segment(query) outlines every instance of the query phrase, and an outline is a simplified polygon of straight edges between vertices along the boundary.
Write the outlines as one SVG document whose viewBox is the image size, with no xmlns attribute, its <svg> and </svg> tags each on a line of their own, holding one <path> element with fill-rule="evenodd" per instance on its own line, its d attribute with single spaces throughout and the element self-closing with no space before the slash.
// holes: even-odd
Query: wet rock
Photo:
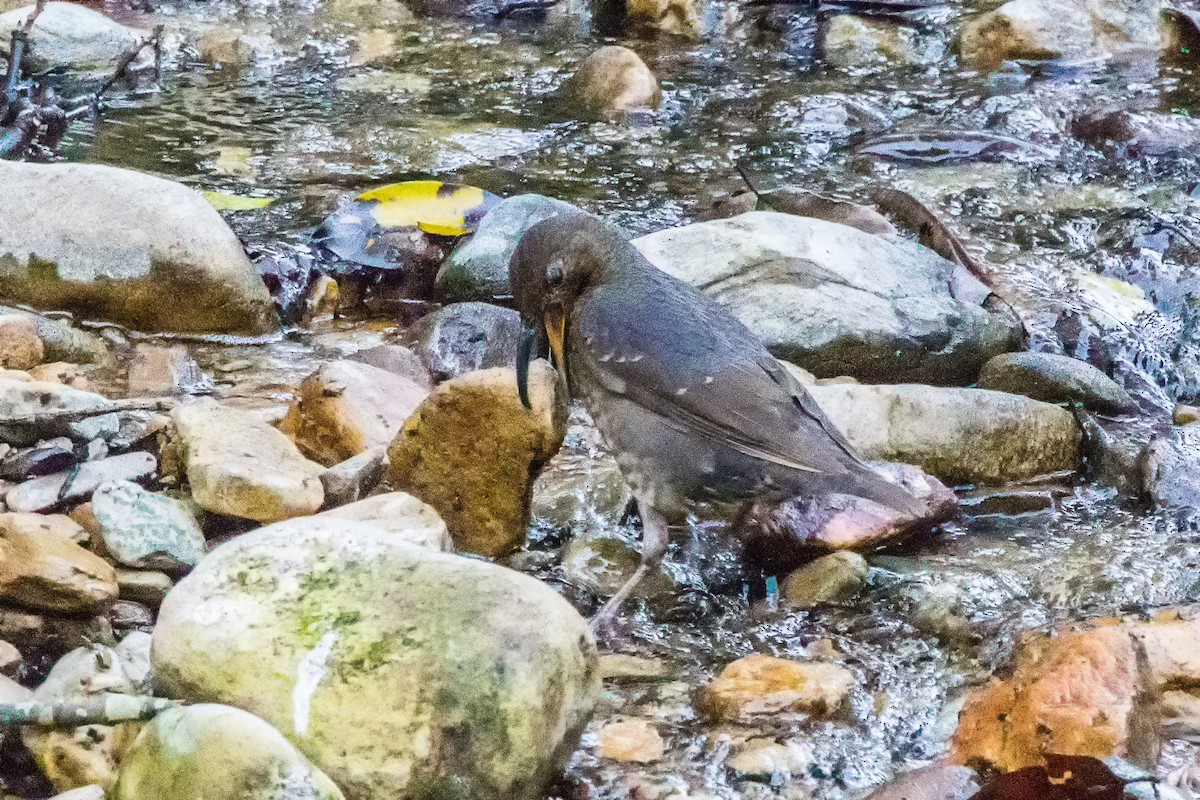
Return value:
<svg viewBox="0 0 1200 800">
<path fill-rule="evenodd" d="M 76 457 L 73 451 L 73 443 L 68 439 L 56 439 L 32 448 L 10 451 L 0 461 L 0 477 L 19 482 L 31 478 L 55 473 L 71 468 L 76 462 Z"/>
<path fill-rule="evenodd" d="M 36 537 L 49 537 L 67 541 L 86 546 L 91 534 L 68 516 L 58 514 L 19 513 L 11 512 L 0 514 L 0 537 L 13 533 Z"/>
<path fill-rule="evenodd" d="M 194 393 L 209 389 L 209 383 L 185 346 L 179 345 L 168 347 L 143 343 L 135 344 L 133 356 L 128 366 L 128 389 L 130 394 L 136 396 L 152 396 Z"/>
<path fill-rule="evenodd" d="M 11 511 L 24 512 L 44 511 L 65 503 L 86 499 L 102 484 L 112 481 L 136 481 L 145 479 L 155 473 L 157 462 L 153 455 L 143 452 L 133 452 L 81 464 L 77 472 L 66 471 L 26 481 L 8 492 L 4 500 Z"/>
<path fill-rule="evenodd" d="M 116 579 L 119 589 L 119 598 L 144 604 L 151 608 L 157 608 L 174 584 L 171 577 L 160 571 L 123 569 L 117 568 Z"/>
<path fill-rule="evenodd" d="M 1116 754 L 1146 768 L 1157 764 L 1159 742 L 1157 701 L 1150 689 L 1143 659 L 1128 632 L 1115 624 L 1079 631 L 1065 631 L 1052 638 L 1040 635 L 1028 639 L 1019 646 L 1012 676 L 975 691 L 967 699 L 952 744 L 951 760 L 957 763 L 986 766 L 1005 772 L 1041 764 L 1045 753 L 1092 756 L 1102 759 Z"/>
<path fill-rule="evenodd" d="M 219 26 L 206 31 L 196 42 L 201 58 L 207 63 L 214 66 L 235 68 L 248 66 L 280 56 L 282 52 L 278 43 L 265 31 L 248 31 L 240 28 Z"/>
<path fill-rule="evenodd" d="M 599 660 L 599 670 L 603 680 L 619 683 L 638 683 L 662 681 L 671 677 L 669 665 L 661 659 L 618 653 L 601 653 Z"/>
<path fill-rule="evenodd" d="M 565 398 L 558 396 L 556 372 L 542 361 L 532 363 L 528 382 L 532 411 L 525 408 L 518 397 L 515 370 L 504 368 L 480 371 L 454 378 L 437 387 L 407 422 L 389 448 L 391 486 L 417 496 L 434 507 L 445 521 L 458 550 L 493 557 L 510 553 L 524 544 L 529 527 L 531 486 L 541 468 L 557 451 L 565 436 L 566 416 Z"/>
<path fill-rule="evenodd" d="M 67 2 L 52 2 L 47 4 L 33 26 L 30 39 L 29 67 L 35 70 L 42 70 L 59 65 L 80 69 L 110 69 L 124 55 L 138 46 L 145 33 L 119 24 L 90 8 Z M 35 7 L 30 5 L 0 15 L 0 30 L 10 31 L 24 23 Z M 0 55 L 7 56 L 10 43 L 7 39 L 0 45 Z"/>
<path fill-rule="evenodd" d="M 799 741 L 791 741 L 781 742 L 772 737 L 755 737 L 744 742 L 726 762 L 727 767 L 742 776 L 754 780 L 761 780 L 770 783 L 796 775 L 803 775 L 812 764 L 813 754 L 811 746 Z"/>
<path fill-rule="evenodd" d="M 832 385 L 809 387 L 815 400 L 866 458 L 915 464 L 950 484 L 1001 484 L 1079 468 L 1081 458 L 1081 435 L 1072 413 L 1062 408 L 1019 396 L 985 390 L 906 385 L 888 386 Z"/>
<path fill-rule="evenodd" d="M 506 199 L 490 211 L 480 222 L 474 234 L 455 247 L 436 275 L 436 289 L 439 300 L 445 303 L 472 301 L 494 302 L 512 296 L 509 281 L 509 264 L 517 244 L 524 232 L 540 221 L 564 213 L 579 212 L 578 208 L 572 204 L 535 194 L 525 194 Z"/>
<path fill-rule="evenodd" d="M 635 25 L 654 29 L 669 34 L 691 38 L 698 38 L 702 32 L 703 4 L 698 0 L 625 0 L 624 7 L 625 18 Z"/>
<path fill-rule="evenodd" d="M 438 382 L 473 371 L 515 364 L 521 329 L 517 311 L 485 303 L 470 302 L 453 304 L 422 318 L 402 335 L 403 342 L 415 351 Z"/>
<path fill-rule="evenodd" d="M 1056 505 L 1056 493 L 1051 490 L 1029 490 L 976 491 L 962 497 L 959 505 L 965 514 L 975 517 L 982 516 L 1016 516 L 1028 514 L 1036 514 L 1055 511 Z"/>
<path fill-rule="evenodd" d="M 341 360 L 324 364 L 300 384 L 297 400 L 292 404 L 280 429 L 294 440 L 303 453 L 316 462 L 331 466 L 371 449 L 388 445 L 403 424 L 430 392 L 427 388 L 388 371 L 353 361 Z"/>
<path fill-rule="evenodd" d="M 0 182 L 7 188 L 0 200 L 0 291 L 9 301 L 42 307 L 72 310 L 149 331 L 263 334 L 279 327 L 270 295 L 233 232 L 203 197 L 181 184 L 132 171 L 91 164 L 37 164 L 6 161 L 0 164 Z M 60 210 L 52 219 L 43 213 L 48 207 Z M 74 4 L 55 3 L 61 6 L 94 13 Z M 188 302 L 164 302 L 164 298 L 186 297 Z"/>
<path fill-rule="evenodd" d="M 985 67 L 996 66 L 1005 60 L 1034 59 L 1085 58 L 1136 51 L 1157 51 L 1161 45 L 1160 20 L 1161 0 L 1013 0 L 971 20 L 962 29 L 959 47 L 963 60 Z"/>
<path fill-rule="evenodd" d="M 1158 508 L 1200 508 L 1200 427 L 1193 426 L 1172 427 L 1168 433 L 1154 438 L 1142 456 L 1143 465 L 1142 472 L 1145 481 L 1144 492 Z"/>
<path fill-rule="evenodd" d="M 364 497 L 378 485 L 384 474 L 386 450 L 384 447 L 375 447 L 331 467 L 319 475 L 324 491 L 324 508 L 334 508 L 354 502 Z"/>
<path fill-rule="evenodd" d="M 399 539 L 418 546 L 441 552 L 453 552 L 454 548 L 445 523 L 431 506 L 404 492 L 391 492 L 378 495 L 318 514 L 318 518 L 342 519 L 371 524 L 393 534 Z"/>
<path fill-rule="evenodd" d="M 874 20 L 847 14 L 839 14 L 823 20 L 821 28 L 821 49 L 825 62 L 833 66 L 848 69 L 919 64 L 921 60 L 916 44 L 916 32 L 884 20 Z"/>
<path fill-rule="evenodd" d="M 652 721 L 644 719 L 628 719 L 608 723 L 598 732 L 599 744 L 599 753 L 601 757 L 623 763 L 652 763 L 661 759 L 664 755 L 665 747 L 663 739 Z"/>
<path fill-rule="evenodd" d="M 641 562 L 641 550 L 639 544 L 615 532 L 589 531 L 573 537 L 563 550 L 561 559 L 564 576 L 567 581 L 602 597 L 612 596 L 631 578 Z M 646 578 L 635 590 L 634 596 L 643 598 L 656 597 L 670 592 L 677 586 L 668 573 L 660 568 L 656 573 Z"/>
<path fill-rule="evenodd" d="M 489 800 L 536 800 L 573 750 L 599 690 L 595 648 L 585 621 L 558 595 L 539 581 L 488 563 L 419 549 L 372 525 L 327 517 L 284 522 L 246 534 L 215 550 L 166 598 L 153 637 L 155 678 L 168 696 L 249 707 L 280 730 L 352 798 L 461 796 Z"/>
<path fill-rule="evenodd" d="M 111 604 L 106 611 L 105 616 L 114 632 L 118 634 L 129 632 L 140 632 L 149 633 L 154 627 L 154 612 L 150 607 L 143 604 L 127 600 L 118 599 Z"/>
<path fill-rule="evenodd" d="M 777 505 L 761 505 L 753 508 L 742 527 L 749 559 L 764 569 L 777 574 L 785 573 L 810 560 L 814 555 L 833 550 L 867 549 L 923 532 L 957 515 L 958 503 L 956 495 L 935 478 L 910 465 L 891 464 L 876 466 L 879 471 L 887 473 L 924 504 L 920 515 L 906 514 L 866 499 L 850 495 L 835 494 L 791 499 Z"/>
<path fill-rule="evenodd" d="M 1121 386 L 1091 364 L 1068 356 L 1049 353 L 1022 352 L 997 355 L 985 364 L 977 381 L 978 388 L 1018 394 L 1048 403 L 1060 403 L 1077 402 L 1097 412 L 1116 415 L 1132 413 L 1138 409 L 1135 401 Z"/>
<path fill-rule="evenodd" d="M 237 708 L 214 704 L 202 704 L 160 712 L 145 728 L 122 763 L 114 795 L 116 800 L 142 800 L 153 797 L 162 800 L 189 800 L 201 796 L 215 800 L 342 800 L 342 792 L 277 730 L 259 718 Z"/>
<path fill-rule="evenodd" d="M 811 608 L 823 604 L 845 602 L 855 597 L 866 585 L 870 567 L 863 557 L 855 553 L 843 551 L 822 557 L 788 575 L 781 588 L 782 595 L 791 606 L 802 609 Z"/>
<path fill-rule="evenodd" d="M 869 795 L 867 800 L 969 800 L 980 790 L 978 775 L 973 770 L 962 766 L 939 764 L 935 764 L 905 773 Z"/>
<path fill-rule="evenodd" d="M 700 708 L 703 713 L 713 718 L 729 721 L 751 721 L 757 716 L 796 713 L 826 717 L 839 709 L 855 683 L 854 675 L 841 666 L 820 662 L 800 662 L 754 654 L 737 660 L 726 666 L 719 676 L 705 689 L 700 699 Z"/>
<path fill-rule="evenodd" d="M 895 382 L 903 380 L 948 385 L 972 383 L 988 358 L 1019 346 L 1021 326 L 1011 313 L 990 311 L 955 299 L 947 288 L 956 266 L 925 249 L 894 243 L 850 227 L 810 218 L 772 212 L 753 212 L 732 218 L 660 231 L 634 240 L 634 244 L 657 266 L 705 291 L 726 307 L 764 341 L 773 354 L 823 377 L 849 375 L 864 381 Z"/>
<path fill-rule="evenodd" d="M 324 502 L 323 488 L 319 479 L 320 466 L 304 458 L 291 440 L 252 413 L 219 405 L 209 398 L 177 406 L 170 412 L 179 437 L 184 467 L 193 498 L 204 510 L 265 522 L 269 522 L 315 513 Z"/>
<path fill-rule="evenodd" d="M 1160 156 L 1172 153 L 1191 154 L 1200 143 L 1200 120 L 1178 114 L 1173 114 L 1106 109 L 1085 112 L 1075 117 L 1070 124 L 1070 131 L 1073 136 L 1097 147 L 1119 146 L 1135 156 Z"/>
<path fill-rule="evenodd" d="M 106 551 L 118 563 L 126 567 L 158 569 L 173 571 L 194 567 L 206 553 L 205 539 L 199 525 L 185 505 L 168 496 L 147 491 L 130 482 L 110 482 L 99 486 L 93 495 L 92 510 Z"/>
<path fill-rule="evenodd" d="M 577 118 L 588 120 L 613 118 L 643 109 L 656 109 L 660 103 L 661 93 L 657 79 L 654 74 L 636 52 L 623 46 L 609 45 L 596 50 L 585 59 L 561 88 L 561 99 L 566 111 Z"/>
<path fill-rule="evenodd" d="M 409 348 L 399 345 L 384 344 L 353 353 L 348 359 L 381 369 L 408 379 L 425 388 L 432 388 L 433 382 L 426 367 L 420 357 Z"/>
<path fill-rule="evenodd" d="M 18 605 L 33 609 L 74 613 L 93 612 L 117 596 L 118 590 L 113 569 L 108 563 L 67 539 L 58 536 L 32 533 L 8 527 L 0 530 L 0 597 Z"/>
<path fill-rule="evenodd" d="M 109 788 L 115 783 L 117 767 L 140 729 L 139 723 L 124 723 L 116 726 L 88 725 L 66 730 L 56 730 L 27 727 L 22 730 L 22 738 L 48 780 L 61 792 L 90 785 L 98 785 Z M 100 645 L 89 645 L 74 649 L 61 658 L 34 693 L 33 700 L 40 703 L 80 702 L 104 693 L 136 694 L 138 687 L 126 673 L 120 654 L 114 649 Z"/>
<path fill-rule="evenodd" d="M 28 370 L 42 363 L 44 356 L 44 346 L 30 317 L 13 314 L 0 314 L 0 369 Z"/>
<path fill-rule="evenodd" d="M 632 494 L 615 459 L 611 455 L 601 454 L 580 456 L 564 450 L 552 459 L 537 478 L 533 486 L 532 515 L 536 520 L 562 530 L 569 530 L 586 526 L 592 523 L 619 524 L 632 498 Z"/>
<path fill-rule="evenodd" d="M 103 787 L 95 784 L 81 787 L 64 792 L 57 795 L 50 800 L 106 800 L 107 796 Z"/>
</svg>

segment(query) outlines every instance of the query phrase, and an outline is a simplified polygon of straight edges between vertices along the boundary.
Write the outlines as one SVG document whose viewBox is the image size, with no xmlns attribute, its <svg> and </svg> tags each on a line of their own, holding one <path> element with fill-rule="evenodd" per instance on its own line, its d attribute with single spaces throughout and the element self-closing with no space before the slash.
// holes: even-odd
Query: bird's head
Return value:
<svg viewBox="0 0 1200 800">
<path fill-rule="evenodd" d="M 517 366 L 519 392 L 524 406 L 529 407 L 527 387 L 528 363 L 548 346 L 561 373 L 566 374 L 566 335 L 572 311 L 578 298 L 590 287 L 602 280 L 607 262 L 605 245 L 614 234 L 598 219 L 585 213 L 567 213 L 537 223 L 522 236 L 510 263 L 510 285 L 523 327 Z"/>
</svg>

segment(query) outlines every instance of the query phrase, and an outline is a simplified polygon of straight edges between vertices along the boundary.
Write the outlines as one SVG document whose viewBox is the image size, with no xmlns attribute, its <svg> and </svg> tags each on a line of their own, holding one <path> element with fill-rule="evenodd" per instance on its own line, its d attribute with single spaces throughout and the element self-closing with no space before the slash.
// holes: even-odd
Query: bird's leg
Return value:
<svg viewBox="0 0 1200 800">
<path fill-rule="evenodd" d="M 592 630 L 602 637 L 607 634 L 621 607 L 638 585 L 658 568 L 666 553 L 669 541 L 668 525 L 662 514 L 652 508 L 645 502 L 639 501 L 638 506 L 643 525 L 641 562 L 634 574 L 605 604 L 591 622 Z"/>
</svg>

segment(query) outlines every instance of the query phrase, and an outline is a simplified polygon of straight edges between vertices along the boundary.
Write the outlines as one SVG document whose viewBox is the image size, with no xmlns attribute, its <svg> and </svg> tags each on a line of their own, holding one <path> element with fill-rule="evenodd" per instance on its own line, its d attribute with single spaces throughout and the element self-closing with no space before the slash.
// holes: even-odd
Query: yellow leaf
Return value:
<svg viewBox="0 0 1200 800">
<path fill-rule="evenodd" d="M 274 198 L 265 198 L 245 196 L 212 191 L 200 192 L 217 211 L 244 211 L 262 208 L 270 205 L 274 202 Z"/>
<path fill-rule="evenodd" d="M 381 187 L 362 194 L 358 199 L 362 201 L 376 201 L 371 212 L 377 223 L 385 229 L 416 227 L 427 233 L 446 236 L 462 235 L 470 231 L 467 222 L 468 214 L 482 205 L 488 197 L 484 191 L 474 187 L 460 186 L 431 181 L 410 181 Z"/>
</svg>

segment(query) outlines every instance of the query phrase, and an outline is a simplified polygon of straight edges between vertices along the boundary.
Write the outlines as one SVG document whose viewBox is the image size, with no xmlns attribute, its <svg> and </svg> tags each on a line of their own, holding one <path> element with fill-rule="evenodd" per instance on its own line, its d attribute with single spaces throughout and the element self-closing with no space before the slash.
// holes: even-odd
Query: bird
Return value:
<svg viewBox="0 0 1200 800">
<path fill-rule="evenodd" d="M 596 217 L 583 211 L 559 214 L 533 225 L 521 237 L 510 260 L 509 283 L 523 325 L 516 369 L 519 394 L 527 407 L 528 363 L 548 349 L 571 396 L 583 402 L 630 487 L 642 521 L 642 557 L 637 570 L 593 619 L 594 630 L 607 630 L 636 586 L 658 567 L 668 548 L 669 525 L 696 514 L 737 521 L 755 503 L 826 493 L 853 494 L 914 515 L 922 508 L 914 496 L 870 467 L 794 377 L 730 311 L 702 292 L 651 264 L 635 246 Z"/>
</svg>

